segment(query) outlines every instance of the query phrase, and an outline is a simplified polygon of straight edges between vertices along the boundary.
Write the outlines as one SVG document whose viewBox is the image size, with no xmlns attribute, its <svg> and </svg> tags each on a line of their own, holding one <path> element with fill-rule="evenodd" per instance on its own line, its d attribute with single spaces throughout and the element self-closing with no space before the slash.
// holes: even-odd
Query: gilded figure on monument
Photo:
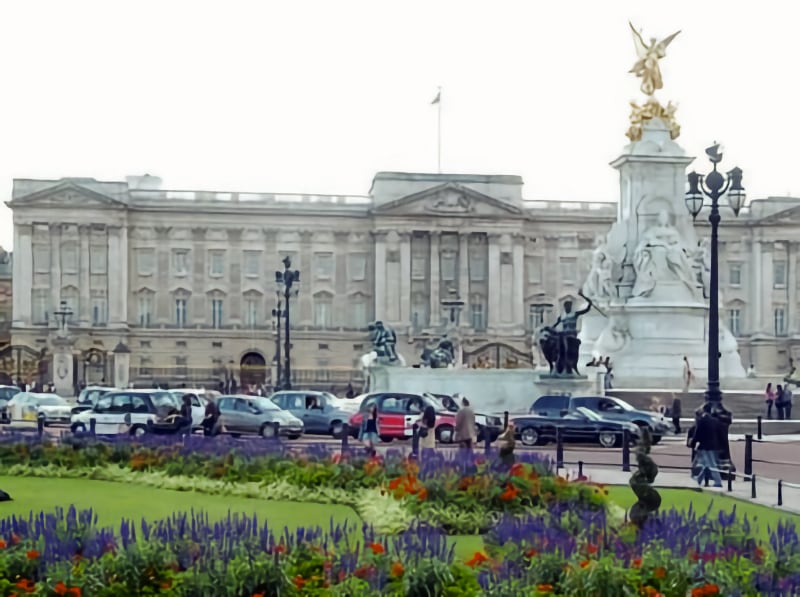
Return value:
<svg viewBox="0 0 800 597">
<path fill-rule="evenodd" d="M 666 55 L 666 49 L 680 32 L 676 32 L 660 41 L 652 37 L 649 44 L 645 43 L 640 33 L 634 28 L 633 24 L 629 23 L 633 36 L 638 59 L 629 72 L 642 79 L 640 88 L 645 95 L 652 96 L 656 90 L 663 88 L 663 81 L 659 63 Z"/>
</svg>

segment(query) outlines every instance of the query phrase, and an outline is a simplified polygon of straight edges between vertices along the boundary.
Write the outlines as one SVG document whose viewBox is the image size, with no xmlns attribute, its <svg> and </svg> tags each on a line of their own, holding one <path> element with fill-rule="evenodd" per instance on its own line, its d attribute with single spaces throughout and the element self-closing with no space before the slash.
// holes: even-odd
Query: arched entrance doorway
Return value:
<svg viewBox="0 0 800 597">
<path fill-rule="evenodd" d="M 86 385 L 107 385 L 107 359 L 105 351 L 95 348 L 91 348 L 82 352 L 79 358 L 81 358 L 83 375 L 81 381 L 86 383 Z"/>
<path fill-rule="evenodd" d="M 245 388 L 250 385 L 255 385 L 259 386 L 266 383 L 267 365 L 265 359 L 260 353 L 254 352 L 248 352 L 242 358 L 240 364 L 240 383 L 241 387 Z"/>
</svg>

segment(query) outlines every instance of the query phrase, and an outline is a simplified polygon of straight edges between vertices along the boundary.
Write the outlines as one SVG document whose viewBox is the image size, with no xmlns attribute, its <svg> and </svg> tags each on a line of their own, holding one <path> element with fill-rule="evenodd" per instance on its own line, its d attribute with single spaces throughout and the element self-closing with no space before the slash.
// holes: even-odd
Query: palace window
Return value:
<svg viewBox="0 0 800 597">
<path fill-rule="evenodd" d="M 181 249 L 172 251 L 172 265 L 173 275 L 178 276 L 186 276 L 189 272 L 189 251 L 184 249 Z"/>
<path fill-rule="evenodd" d="M 108 317 L 107 306 L 107 301 L 105 297 L 95 297 L 91 299 L 92 325 L 95 326 L 102 326 L 107 324 Z"/>
<path fill-rule="evenodd" d="M 137 272 L 139 276 L 148 276 L 153 274 L 155 270 L 155 251 L 151 248 L 146 248 L 144 249 L 138 249 L 136 253 L 136 260 Z"/>
<path fill-rule="evenodd" d="M 417 280 L 422 280 L 426 279 L 427 275 L 427 258 L 424 256 L 412 256 L 411 263 L 411 275 L 412 279 Z"/>
<path fill-rule="evenodd" d="M 66 274 L 75 274 L 78 270 L 78 247 L 74 244 L 66 244 L 61 246 L 61 262 L 62 272 Z"/>
<path fill-rule="evenodd" d="M 741 286 L 742 280 L 742 263 L 729 263 L 729 282 L 730 286 L 735 287 Z"/>
<path fill-rule="evenodd" d="M 212 328 L 218 329 L 222 327 L 223 323 L 223 298 L 215 298 L 211 300 L 211 312 Z"/>
<path fill-rule="evenodd" d="M 260 263 L 261 253 L 257 251 L 244 251 L 244 272 L 246 277 L 258 277 L 260 270 Z"/>
<path fill-rule="evenodd" d="M 453 281 L 456 279 L 457 261 L 457 252 L 449 250 L 441 253 L 440 260 L 440 274 L 441 280 L 448 281 Z"/>
<path fill-rule="evenodd" d="M 575 284 L 577 281 L 577 260 L 574 258 L 563 257 L 559 260 L 562 282 L 564 284 Z"/>
<path fill-rule="evenodd" d="M 314 270 L 316 279 L 325 280 L 329 280 L 333 278 L 334 264 L 334 257 L 332 253 L 318 253 L 314 255 Z"/>
<path fill-rule="evenodd" d="M 773 262 L 773 284 L 774 288 L 783 288 L 786 286 L 787 278 L 786 261 L 782 260 L 777 260 Z"/>
<path fill-rule="evenodd" d="M 65 304 L 66 310 L 71 312 L 70 316 L 66 320 L 71 323 L 75 321 L 79 314 L 79 293 L 76 287 L 70 287 L 62 290 L 61 299 Z"/>
<path fill-rule="evenodd" d="M 355 281 L 362 281 L 366 279 L 366 270 L 367 258 L 365 253 L 353 253 L 348 256 L 348 271 L 350 280 Z"/>
<path fill-rule="evenodd" d="M 222 251 L 213 251 L 209 253 L 209 275 L 213 277 L 219 277 L 224 275 L 225 267 L 225 253 Z"/>
<path fill-rule="evenodd" d="M 540 328 L 544 325 L 544 310 L 540 306 L 531 304 L 528 311 L 528 331 L 534 331 Z"/>
<path fill-rule="evenodd" d="M 741 310 L 738 308 L 733 308 L 728 311 L 728 326 L 730 331 L 733 336 L 737 337 L 741 336 L 741 332 L 742 328 L 741 323 Z"/>
<path fill-rule="evenodd" d="M 420 329 L 429 325 L 429 314 L 430 302 L 428 297 L 420 293 L 416 293 L 412 295 L 411 304 L 411 314 L 412 324 L 415 329 Z"/>
<path fill-rule="evenodd" d="M 350 301 L 351 319 L 351 326 L 357 329 L 362 329 L 366 328 L 368 324 L 367 305 L 366 299 L 363 296 L 353 297 L 354 298 Z"/>
<path fill-rule="evenodd" d="M 476 282 L 483 282 L 486 278 L 486 256 L 482 246 L 477 250 L 471 251 L 469 257 L 469 272 L 470 280 Z"/>
<path fill-rule="evenodd" d="M 32 292 L 32 322 L 35 324 L 44 324 L 48 323 L 49 311 L 49 292 L 46 290 L 39 289 Z"/>
<path fill-rule="evenodd" d="M 320 328 L 327 329 L 332 327 L 332 297 L 328 294 L 322 293 L 314 297 L 314 326 Z"/>
<path fill-rule="evenodd" d="M 104 245 L 94 245 L 90 247 L 90 270 L 92 274 L 102 275 L 107 274 L 107 269 L 108 265 L 107 260 L 107 247 Z"/>
<path fill-rule="evenodd" d="M 527 260 L 527 271 L 528 283 L 535 284 L 540 284 L 542 281 L 542 261 L 540 257 L 529 257 Z"/>
<path fill-rule="evenodd" d="M 481 303 L 472 303 L 470 306 L 471 326 L 474 330 L 479 331 L 485 330 L 486 327 L 485 322 L 485 314 L 484 305 Z"/>
<path fill-rule="evenodd" d="M 187 298 L 176 298 L 175 301 L 175 323 L 178 327 L 182 328 L 186 326 L 187 318 Z"/>
<path fill-rule="evenodd" d="M 260 297 L 252 295 L 254 296 L 245 296 L 244 323 L 246 327 L 254 328 L 258 326 L 259 322 L 259 313 Z"/>
<path fill-rule="evenodd" d="M 153 299 L 151 292 L 138 295 L 138 318 L 139 326 L 145 328 L 150 327 L 152 321 Z"/>
<path fill-rule="evenodd" d="M 33 264 L 35 273 L 50 273 L 51 268 L 50 265 L 50 249 L 49 245 L 41 244 L 36 244 L 33 248 Z"/>
<path fill-rule="evenodd" d="M 776 307 L 773 314 L 774 324 L 774 332 L 775 336 L 785 336 L 787 333 L 786 316 L 786 312 L 784 307 Z"/>
</svg>

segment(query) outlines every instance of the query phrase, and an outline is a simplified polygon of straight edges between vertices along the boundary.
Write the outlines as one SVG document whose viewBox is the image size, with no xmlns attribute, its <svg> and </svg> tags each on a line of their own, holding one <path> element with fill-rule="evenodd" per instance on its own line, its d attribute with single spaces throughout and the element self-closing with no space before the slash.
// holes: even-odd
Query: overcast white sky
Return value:
<svg viewBox="0 0 800 597">
<path fill-rule="evenodd" d="M 727 150 L 724 166 L 741 166 L 750 198 L 800 191 L 794 170 L 799 135 L 797 17 L 792 1 L 573 1 L 569 2 L 405 0 L 401 2 L 334 0 L 278 2 L 256 1 L 7 1 L 0 4 L 0 198 L 9 199 L 13 178 L 81 176 L 109 180 L 146 172 L 161 176 L 168 188 L 366 194 L 376 170 L 436 171 L 436 110 L 430 104 L 438 85 L 443 87 L 443 168 L 444 172 L 521 174 L 527 199 L 615 201 L 618 193 L 616 174 L 607 164 L 623 149 L 630 99 L 639 99 L 638 80 L 626 73 L 636 59 L 627 20 L 658 38 L 682 29 L 662 63 L 665 85 L 658 98 L 680 102 L 681 144 L 695 156 L 714 140 L 723 141 Z M 0 212 L 0 246 L 12 246 L 11 213 L 4 206 Z"/>
</svg>

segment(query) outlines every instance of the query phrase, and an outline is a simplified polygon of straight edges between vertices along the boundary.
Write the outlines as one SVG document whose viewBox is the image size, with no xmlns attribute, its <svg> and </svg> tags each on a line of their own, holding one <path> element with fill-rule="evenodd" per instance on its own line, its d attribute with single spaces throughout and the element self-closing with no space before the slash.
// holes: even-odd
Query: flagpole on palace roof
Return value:
<svg viewBox="0 0 800 597">
<path fill-rule="evenodd" d="M 441 91 L 441 87 L 438 87 L 437 95 L 431 103 L 437 105 L 437 172 L 441 175 L 441 148 L 442 126 L 441 127 L 442 119 L 442 110 Z"/>
</svg>

